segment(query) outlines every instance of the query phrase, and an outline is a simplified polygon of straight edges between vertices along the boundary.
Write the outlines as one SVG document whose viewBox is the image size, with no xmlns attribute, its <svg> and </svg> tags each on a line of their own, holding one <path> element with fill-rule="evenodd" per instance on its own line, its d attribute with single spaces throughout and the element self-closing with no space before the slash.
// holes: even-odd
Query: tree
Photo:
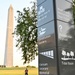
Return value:
<svg viewBox="0 0 75 75">
<path fill-rule="evenodd" d="M 70 55 L 70 54 L 68 51 L 67 53 L 68 59 Z"/>
<path fill-rule="evenodd" d="M 62 54 L 64 57 L 64 59 L 66 55 L 66 51 L 62 50 Z"/>
<path fill-rule="evenodd" d="M 74 53 L 75 52 L 71 51 L 70 54 L 72 57 L 73 60 Z"/>
<path fill-rule="evenodd" d="M 75 0 L 73 0 L 73 3 L 72 8 L 73 12 L 74 24 L 75 26 Z"/>
<path fill-rule="evenodd" d="M 25 8 L 24 7 L 23 12 L 19 11 L 17 11 L 18 15 L 17 19 L 16 17 L 17 22 L 17 26 L 15 28 L 14 33 L 17 37 L 16 41 L 17 40 L 16 48 L 17 47 L 22 50 L 23 56 L 22 57 L 24 61 L 24 65 L 26 63 L 28 63 L 33 60 L 34 60 L 36 55 L 38 54 L 37 45 L 37 29 L 36 25 L 37 21 L 37 17 L 36 14 L 37 16 L 36 8 L 36 4 L 37 3 L 33 2 L 33 6 L 31 8 L 27 7 L 29 8 Z"/>
</svg>

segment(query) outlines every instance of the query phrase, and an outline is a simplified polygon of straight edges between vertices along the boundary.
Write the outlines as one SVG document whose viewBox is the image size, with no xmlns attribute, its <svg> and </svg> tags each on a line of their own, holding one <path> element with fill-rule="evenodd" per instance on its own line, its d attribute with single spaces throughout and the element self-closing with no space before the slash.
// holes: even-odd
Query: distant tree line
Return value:
<svg viewBox="0 0 75 75">
<path fill-rule="evenodd" d="M 7 67 L 4 65 L 0 65 L 1 68 Z"/>
</svg>

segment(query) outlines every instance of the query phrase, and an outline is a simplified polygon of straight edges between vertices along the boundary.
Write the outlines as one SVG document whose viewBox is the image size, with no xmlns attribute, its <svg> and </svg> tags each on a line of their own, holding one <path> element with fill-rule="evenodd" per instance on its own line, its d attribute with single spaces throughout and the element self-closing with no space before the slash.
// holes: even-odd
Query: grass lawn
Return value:
<svg viewBox="0 0 75 75">
<path fill-rule="evenodd" d="M 25 68 L 21 68 L 15 67 L 17 68 L 0 68 L 0 75 L 24 75 L 24 72 Z M 27 75 L 38 75 L 38 68 L 28 68 L 28 72 L 29 74 Z"/>
</svg>

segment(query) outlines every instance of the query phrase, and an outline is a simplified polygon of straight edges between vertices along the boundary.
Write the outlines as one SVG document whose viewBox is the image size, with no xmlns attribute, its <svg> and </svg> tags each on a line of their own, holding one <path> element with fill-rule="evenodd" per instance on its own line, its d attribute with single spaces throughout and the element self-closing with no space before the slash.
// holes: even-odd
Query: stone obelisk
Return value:
<svg viewBox="0 0 75 75">
<path fill-rule="evenodd" d="M 12 36 L 13 30 L 13 8 L 11 4 L 8 10 L 8 17 L 7 26 L 6 39 L 6 43 L 5 52 L 4 65 L 7 67 L 12 67 L 13 65 L 13 34 Z"/>
</svg>

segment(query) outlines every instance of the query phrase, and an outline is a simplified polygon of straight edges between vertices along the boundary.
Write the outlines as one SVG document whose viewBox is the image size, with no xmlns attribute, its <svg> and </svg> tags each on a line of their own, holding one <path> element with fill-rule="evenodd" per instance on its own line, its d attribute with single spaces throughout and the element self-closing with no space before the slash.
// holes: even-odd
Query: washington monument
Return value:
<svg viewBox="0 0 75 75">
<path fill-rule="evenodd" d="M 6 41 L 5 52 L 4 65 L 7 67 L 12 67 L 13 65 L 13 34 L 12 36 L 13 30 L 13 8 L 11 4 L 8 10 L 8 15 L 7 28 L 6 37 Z"/>
</svg>

